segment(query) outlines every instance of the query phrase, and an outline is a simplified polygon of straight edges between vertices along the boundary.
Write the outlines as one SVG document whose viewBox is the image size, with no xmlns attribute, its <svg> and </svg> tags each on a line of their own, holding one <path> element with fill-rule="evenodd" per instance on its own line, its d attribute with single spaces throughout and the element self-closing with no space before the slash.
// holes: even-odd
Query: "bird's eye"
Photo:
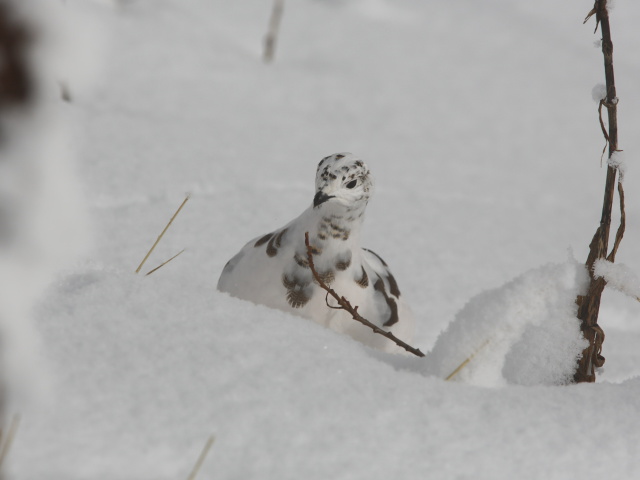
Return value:
<svg viewBox="0 0 640 480">
<path fill-rule="evenodd" d="M 348 189 L 352 189 L 356 187 L 357 183 L 357 180 L 353 180 L 346 184 L 346 186 Z"/>
</svg>

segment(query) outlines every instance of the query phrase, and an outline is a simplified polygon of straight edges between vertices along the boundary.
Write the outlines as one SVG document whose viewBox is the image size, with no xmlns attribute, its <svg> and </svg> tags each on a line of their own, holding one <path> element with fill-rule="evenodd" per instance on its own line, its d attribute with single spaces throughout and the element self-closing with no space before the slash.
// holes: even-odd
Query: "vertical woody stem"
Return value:
<svg viewBox="0 0 640 480">
<path fill-rule="evenodd" d="M 607 258 L 607 254 L 610 232 L 612 208 L 614 199 L 617 169 L 608 162 L 603 203 L 600 224 L 590 244 L 590 250 L 586 263 L 590 277 L 590 284 L 586 295 L 577 297 L 578 311 L 578 317 L 581 321 L 581 329 L 585 337 L 589 342 L 589 347 L 584 350 L 578 364 L 574 377 L 575 382 L 595 382 L 595 368 L 602 366 L 605 360 L 601 353 L 604 333 L 598 324 L 598 319 L 601 296 L 607 282 L 602 278 L 595 278 L 593 274 L 593 266 L 597 259 Z M 606 84 L 606 97 L 601 103 L 607 108 L 608 118 L 608 135 L 605 135 L 609 143 L 609 157 L 618 150 L 617 111 L 618 99 L 616 93 L 613 64 L 613 49 L 607 5 L 607 0 L 596 0 L 593 8 L 585 22 L 595 13 L 597 25 L 601 26 L 605 76 Z M 624 227 L 622 223 L 617 236 L 621 239 L 624 231 Z M 624 211 L 623 197 L 621 194 L 621 211 Z M 616 249 L 620 241 L 616 240 Z M 621 184 L 618 189 L 622 192 Z"/>
</svg>

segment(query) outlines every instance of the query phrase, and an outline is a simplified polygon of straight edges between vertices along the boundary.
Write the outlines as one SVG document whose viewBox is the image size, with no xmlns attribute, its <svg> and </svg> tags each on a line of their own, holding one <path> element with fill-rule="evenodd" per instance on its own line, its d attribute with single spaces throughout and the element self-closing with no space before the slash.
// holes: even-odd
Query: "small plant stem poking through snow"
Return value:
<svg viewBox="0 0 640 480">
<path fill-rule="evenodd" d="M 363 317 L 357 312 L 358 306 L 353 307 L 346 298 L 340 296 L 324 282 L 316 270 L 313 260 L 313 252 L 309 240 L 309 233 L 305 231 L 305 242 L 309 267 L 318 285 L 327 292 L 327 297 L 330 295 L 338 302 L 339 306 L 334 308 L 327 303 L 328 308 L 342 309 L 351 314 L 353 319 L 370 328 L 376 333 L 381 335 L 387 338 L 405 350 L 419 357 L 426 356 L 420 350 L 409 345 L 395 336 L 390 332 L 383 330 Z"/>
<path fill-rule="evenodd" d="M 574 378 L 575 382 L 595 382 L 595 368 L 601 367 L 605 360 L 601 353 L 604 333 L 598 324 L 598 319 L 601 296 L 606 284 L 605 278 L 594 276 L 594 265 L 597 260 L 605 258 L 613 262 L 625 230 L 624 192 L 620 178 L 618 182 L 618 190 L 620 199 L 621 221 L 617 232 L 613 249 L 607 254 L 610 232 L 611 216 L 615 191 L 616 175 L 620 169 L 608 161 L 603 204 L 600 224 L 590 244 L 590 250 L 586 263 L 590 276 L 590 283 L 586 295 L 580 295 L 576 300 L 578 307 L 578 317 L 581 321 L 581 329 L 585 337 L 589 342 L 589 346 L 584 350 L 578 363 Z M 618 100 L 616 92 L 613 64 L 613 46 L 611 38 L 607 0 L 596 0 L 593 8 L 586 17 L 585 22 L 594 15 L 596 16 L 596 29 L 601 26 L 606 86 L 606 97 L 600 100 L 599 109 L 600 124 L 609 147 L 609 159 L 618 151 L 617 108 Z M 604 127 L 601 112 L 602 106 L 606 107 L 608 115 L 608 131 Z"/>
<path fill-rule="evenodd" d="M 482 345 L 467 358 L 450 374 L 445 378 L 445 381 L 449 381 L 453 379 L 465 366 L 469 364 L 474 357 L 485 347 L 486 347 L 490 340 L 486 340 Z"/>
<path fill-rule="evenodd" d="M 148 252 L 136 270 L 136 273 L 139 273 L 142 267 L 149 257 L 166 232 L 174 220 L 180 212 L 191 196 L 187 195 L 183 202 L 171 218 Z"/>
<path fill-rule="evenodd" d="M 184 249 L 178 253 L 159 265 L 151 270 L 144 275 L 147 276 L 153 273 L 161 268 L 176 258 L 180 255 L 186 250 Z"/>
<path fill-rule="evenodd" d="M 277 42 L 281 20 L 284 9 L 284 0 L 274 0 L 272 11 L 269 23 L 268 31 L 264 41 L 264 54 L 263 58 L 266 63 L 271 63 L 275 55 L 275 50 Z"/>
<path fill-rule="evenodd" d="M 191 473 L 187 478 L 187 480 L 194 480 L 196 477 L 209 451 L 215 440 L 215 438 L 212 434 L 208 439 Z"/>
<path fill-rule="evenodd" d="M 6 438 L 0 446 L 0 469 L 1 469 L 5 459 L 9 453 L 12 443 L 17 431 L 20 421 L 20 416 L 16 414 L 13 417 Z"/>
</svg>

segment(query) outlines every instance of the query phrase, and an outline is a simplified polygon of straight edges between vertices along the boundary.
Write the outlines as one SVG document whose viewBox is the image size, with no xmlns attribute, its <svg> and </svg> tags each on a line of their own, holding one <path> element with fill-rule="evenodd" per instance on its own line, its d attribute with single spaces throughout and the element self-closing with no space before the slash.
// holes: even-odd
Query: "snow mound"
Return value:
<svg viewBox="0 0 640 480">
<path fill-rule="evenodd" d="M 481 386 L 499 386 L 507 384 L 532 385 L 557 385 L 566 383 L 572 377 L 577 358 L 586 345 L 579 328 L 575 299 L 586 287 L 588 277 L 585 267 L 573 261 L 560 264 L 549 264 L 527 272 L 499 288 L 483 292 L 475 297 L 457 314 L 455 319 L 439 337 L 433 349 L 427 356 L 427 372 L 444 378 Z"/>
</svg>

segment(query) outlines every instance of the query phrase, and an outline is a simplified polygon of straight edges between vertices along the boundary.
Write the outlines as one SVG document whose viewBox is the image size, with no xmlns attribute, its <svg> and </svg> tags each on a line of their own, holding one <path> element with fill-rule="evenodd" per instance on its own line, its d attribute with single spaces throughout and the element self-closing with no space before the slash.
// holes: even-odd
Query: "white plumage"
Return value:
<svg viewBox="0 0 640 480">
<path fill-rule="evenodd" d="M 316 189 L 313 204 L 298 217 L 280 229 L 251 240 L 225 266 L 218 282 L 217 289 L 239 298 L 309 318 L 336 331 L 347 334 L 363 343 L 385 351 L 397 353 L 404 351 L 388 340 L 352 319 L 348 312 L 327 307 L 326 293 L 315 281 L 308 265 L 304 240 L 305 232 L 309 232 L 311 246 L 314 251 L 314 264 L 321 278 L 340 295 L 346 297 L 362 316 L 408 343 L 412 341 L 415 323 L 411 312 L 402 299 L 397 283 L 385 262 L 376 253 L 360 247 L 360 231 L 366 207 L 373 188 L 373 180 L 365 163 L 350 153 L 339 153 L 324 158 L 318 166 L 315 185 Z"/>
</svg>

